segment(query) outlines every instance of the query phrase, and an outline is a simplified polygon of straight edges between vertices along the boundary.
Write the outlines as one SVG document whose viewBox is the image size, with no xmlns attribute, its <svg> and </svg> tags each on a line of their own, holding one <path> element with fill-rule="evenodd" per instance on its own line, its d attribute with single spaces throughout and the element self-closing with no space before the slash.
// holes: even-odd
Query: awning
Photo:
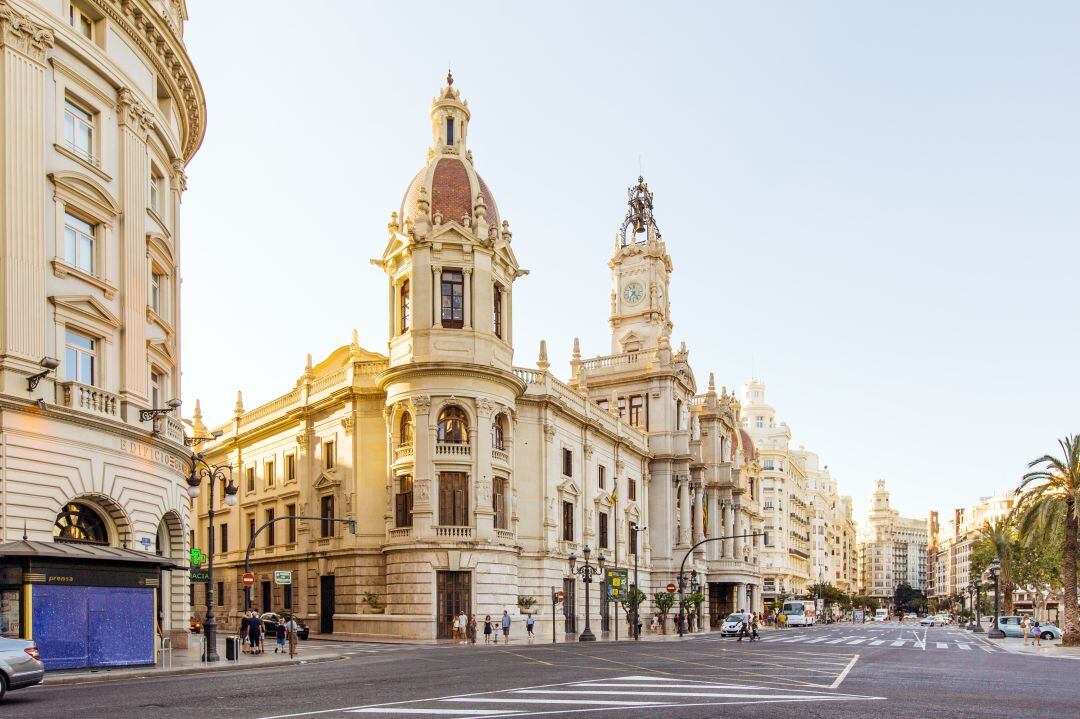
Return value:
<svg viewBox="0 0 1080 719">
<path fill-rule="evenodd" d="M 0 558 L 21 558 L 70 561 L 96 561 L 129 565 L 148 565 L 163 569 L 187 569 L 188 563 L 160 556 L 153 553 L 94 544 L 74 542 L 44 542 L 24 540 L 18 540 L 0 544 Z"/>
</svg>

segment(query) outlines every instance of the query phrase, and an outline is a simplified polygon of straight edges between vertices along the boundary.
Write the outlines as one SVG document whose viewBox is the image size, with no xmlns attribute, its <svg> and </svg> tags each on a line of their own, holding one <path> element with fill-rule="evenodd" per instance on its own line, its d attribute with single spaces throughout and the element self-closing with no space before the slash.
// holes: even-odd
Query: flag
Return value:
<svg viewBox="0 0 1080 719">
<path fill-rule="evenodd" d="M 618 484 L 617 479 L 613 479 L 613 488 L 610 497 L 610 503 L 615 506 L 617 499 L 617 488 Z"/>
</svg>

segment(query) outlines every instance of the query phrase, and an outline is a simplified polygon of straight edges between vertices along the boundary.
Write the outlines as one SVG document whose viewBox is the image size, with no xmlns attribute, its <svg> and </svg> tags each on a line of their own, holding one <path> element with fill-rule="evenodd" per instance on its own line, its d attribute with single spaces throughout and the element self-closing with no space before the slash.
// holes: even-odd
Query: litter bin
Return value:
<svg viewBox="0 0 1080 719">
<path fill-rule="evenodd" d="M 240 636 L 226 636 L 226 660 L 231 661 L 237 661 L 240 651 Z"/>
</svg>

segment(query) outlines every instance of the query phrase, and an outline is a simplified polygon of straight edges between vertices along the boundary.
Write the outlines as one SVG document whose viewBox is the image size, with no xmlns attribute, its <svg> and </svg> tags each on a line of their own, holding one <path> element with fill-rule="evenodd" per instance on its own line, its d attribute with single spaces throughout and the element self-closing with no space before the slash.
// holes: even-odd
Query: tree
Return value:
<svg viewBox="0 0 1080 719">
<path fill-rule="evenodd" d="M 1052 542 L 1059 528 L 1062 536 L 1063 570 L 1062 604 L 1064 608 L 1063 646 L 1080 646 L 1080 609 L 1077 604 L 1077 543 L 1080 503 L 1080 437 L 1072 435 L 1058 441 L 1063 456 L 1043 455 L 1027 465 L 1033 470 L 1024 475 L 1016 491 L 1020 498 L 1016 510 L 1021 519 L 1020 530 L 1021 536 L 1032 541 Z"/>
<path fill-rule="evenodd" d="M 666 623 L 668 614 L 675 602 L 675 594 L 664 591 L 654 593 L 652 598 L 655 608 L 660 612 L 661 618 L 661 624 L 662 632 L 666 634 Z"/>
<path fill-rule="evenodd" d="M 1013 567 L 1013 559 L 1017 549 L 1018 541 L 1014 525 L 1010 517 L 1001 517 L 992 524 L 986 521 L 980 531 L 980 536 L 973 549 L 972 568 L 976 568 L 980 574 L 995 559 L 1000 563 L 999 578 L 999 588 L 1005 616 L 1013 614 L 1013 591 L 1015 587 Z M 976 554 L 979 560 L 976 564 Z"/>
<path fill-rule="evenodd" d="M 698 609 L 703 605 L 706 600 L 706 598 L 704 594 L 700 592 L 695 592 L 685 596 L 684 600 L 688 617 L 692 615 L 696 616 L 698 613 Z"/>
<path fill-rule="evenodd" d="M 640 613 L 640 605 L 644 603 L 647 599 L 647 595 L 642 591 L 633 585 L 627 593 L 626 599 L 620 603 L 627 617 L 631 616 L 634 610 L 635 606 L 639 607 Z"/>
<path fill-rule="evenodd" d="M 1050 594 L 1061 589 L 1062 583 L 1062 568 L 1061 537 L 1058 536 L 1047 542 L 1034 541 L 1022 544 L 1014 554 L 1013 561 L 1013 575 L 1016 585 L 1030 591 L 1033 596 L 1033 607 L 1035 616 L 1046 620 L 1046 607 Z"/>
<path fill-rule="evenodd" d="M 911 613 L 916 612 L 926 607 L 926 599 L 924 593 L 913 588 L 907 582 L 902 582 L 895 588 L 893 598 L 893 603 L 897 610 Z"/>
</svg>

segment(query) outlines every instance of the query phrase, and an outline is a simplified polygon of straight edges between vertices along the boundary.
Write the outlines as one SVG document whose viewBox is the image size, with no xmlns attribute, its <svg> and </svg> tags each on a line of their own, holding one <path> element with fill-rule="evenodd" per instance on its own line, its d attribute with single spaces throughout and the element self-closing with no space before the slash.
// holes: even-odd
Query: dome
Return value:
<svg viewBox="0 0 1080 719">
<path fill-rule="evenodd" d="M 478 197 L 482 197 L 486 210 L 485 220 L 489 226 L 500 227 L 501 223 L 494 198 L 489 188 L 473 167 L 472 155 L 467 146 L 468 127 L 471 116 L 467 103 L 453 86 L 453 78 L 448 73 L 446 85 L 433 101 L 430 113 L 433 137 L 433 144 L 428 153 L 428 161 L 409 183 L 402 200 L 399 215 L 400 221 L 416 220 L 418 213 L 416 205 L 422 188 L 426 189 L 430 219 L 440 214 L 443 223 L 454 222 L 466 224 L 463 220 L 467 216 L 469 225 L 475 220 L 474 211 Z"/>
<path fill-rule="evenodd" d="M 403 219 L 416 219 L 416 203 L 422 186 L 426 188 L 430 204 L 430 213 L 433 218 L 438 211 L 445 222 L 455 221 L 461 223 L 463 216 L 473 217 L 474 198 L 479 194 L 483 196 L 487 212 L 486 218 L 489 224 L 498 227 L 501 223 L 494 197 L 486 183 L 472 167 L 470 162 L 454 156 L 436 156 L 413 177 L 404 194 L 399 215 Z"/>
</svg>

